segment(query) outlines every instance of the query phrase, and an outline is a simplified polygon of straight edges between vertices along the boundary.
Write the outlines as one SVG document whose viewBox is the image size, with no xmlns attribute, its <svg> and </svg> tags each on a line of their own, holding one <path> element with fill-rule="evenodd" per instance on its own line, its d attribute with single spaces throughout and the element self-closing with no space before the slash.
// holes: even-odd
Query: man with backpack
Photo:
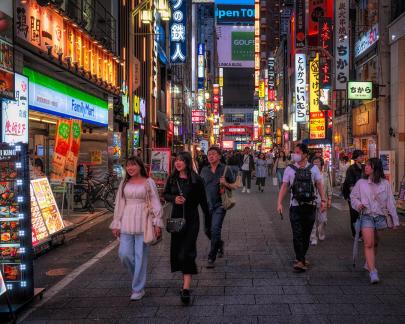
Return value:
<svg viewBox="0 0 405 324">
<path fill-rule="evenodd" d="M 293 242 L 296 259 L 293 266 L 296 271 L 300 272 L 304 272 L 307 268 L 308 263 L 305 258 L 310 242 L 310 236 L 315 220 L 317 191 L 321 198 L 320 212 L 324 212 L 326 208 L 326 200 L 323 188 L 322 177 L 318 168 L 308 162 L 309 152 L 308 147 L 304 144 L 297 144 L 291 158 L 294 163 L 289 165 L 284 172 L 283 181 L 278 198 L 278 205 L 277 210 L 282 216 L 283 210 L 283 200 L 287 193 L 288 189 L 291 189 L 290 212 L 290 219 L 293 235 Z"/>
</svg>

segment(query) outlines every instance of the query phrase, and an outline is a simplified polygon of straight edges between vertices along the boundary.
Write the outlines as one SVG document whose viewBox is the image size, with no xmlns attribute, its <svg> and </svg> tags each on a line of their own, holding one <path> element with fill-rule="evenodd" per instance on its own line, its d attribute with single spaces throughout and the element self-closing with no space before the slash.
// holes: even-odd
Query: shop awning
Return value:
<svg viewBox="0 0 405 324">
<path fill-rule="evenodd" d="M 165 113 L 161 112 L 162 111 L 157 111 L 157 117 L 158 125 L 159 129 L 164 130 L 168 130 L 168 119 Z"/>
</svg>

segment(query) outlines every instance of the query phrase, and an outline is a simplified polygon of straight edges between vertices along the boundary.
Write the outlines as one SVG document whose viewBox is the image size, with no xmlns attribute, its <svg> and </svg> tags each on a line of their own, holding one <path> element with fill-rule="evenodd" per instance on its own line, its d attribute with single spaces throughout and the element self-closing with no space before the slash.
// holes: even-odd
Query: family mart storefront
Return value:
<svg viewBox="0 0 405 324">
<path fill-rule="evenodd" d="M 44 173 L 49 177 L 51 170 L 51 164 L 55 151 L 56 127 L 58 122 L 62 119 L 68 120 L 72 119 L 81 121 L 81 136 L 79 144 L 78 165 L 84 165 L 92 169 L 94 177 L 100 179 L 105 176 L 108 166 L 108 137 L 107 133 L 108 119 L 108 102 L 63 83 L 32 69 L 25 67 L 23 73 L 29 80 L 29 93 L 28 97 L 29 111 L 29 145 L 30 157 L 32 161 L 40 159 L 44 166 Z M 58 147 L 55 152 L 58 153 Z"/>
</svg>

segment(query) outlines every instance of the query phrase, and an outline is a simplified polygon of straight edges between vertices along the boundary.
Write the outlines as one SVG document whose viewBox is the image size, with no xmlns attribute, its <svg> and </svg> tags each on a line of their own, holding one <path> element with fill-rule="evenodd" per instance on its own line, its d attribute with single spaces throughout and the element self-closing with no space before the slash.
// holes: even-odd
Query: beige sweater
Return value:
<svg viewBox="0 0 405 324">
<path fill-rule="evenodd" d="M 136 184 L 126 183 L 123 196 L 122 191 L 123 181 L 119 186 L 115 202 L 114 217 L 110 227 L 112 229 L 120 229 L 123 234 L 139 234 L 143 233 L 146 222 L 146 218 L 148 214 L 146 196 L 148 186 L 149 190 L 150 203 L 154 217 L 153 218 L 153 225 L 163 227 L 162 214 L 162 208 L 155 182 L 149 177 L 144 184 Z"/>
</svg>

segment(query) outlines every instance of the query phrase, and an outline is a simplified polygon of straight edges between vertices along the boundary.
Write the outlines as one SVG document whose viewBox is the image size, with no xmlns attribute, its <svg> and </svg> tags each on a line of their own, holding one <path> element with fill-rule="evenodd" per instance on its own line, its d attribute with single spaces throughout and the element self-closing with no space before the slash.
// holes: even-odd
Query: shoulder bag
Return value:
<svg viewBox="0 0 405 324">
<path fill-rule="evenodd" d="M 236 202 L 233 196 L 232 195 L 232 190 L 229 189 L 224 186 L 223 186 L 221 195 L 222 205 L 225 210 L 228 210 L 234 207 L 235 206 Z M 228 169 L 228 166 L 226 166 L 224 172 L 223 177 L 225 177 Z"/>
<path fill-rule="evenodd" d="M 161 234 L 158 238 L 156 235 L 153 226 L 153 220 L 155 217 L 152 206 L 150 195 L 150 187 L 148 183 L 145 184 L 146 190 L 146 212 L 147 214 L 144 226 L 144 243 L 147 245 L 155 245 L 161 241 L 162 240 L 162 236 Z"/>
<path fill-rule="evenodd" d="M 182 207 L 182 218 L 175 218 L 171 217 L 172 215 L 170 214 L 170 217 L 167 218 L 166 224 L 166 228 L 167 232 L 171 233 L 178 233 L 182 232 L 185 228 L 186 223 L 185 214 L 185 204 L 183 204 Z M 183 193 L 179 184 L 178 181 L 176 181 L 180 196 L 183 196 Z"/>
</svg>

